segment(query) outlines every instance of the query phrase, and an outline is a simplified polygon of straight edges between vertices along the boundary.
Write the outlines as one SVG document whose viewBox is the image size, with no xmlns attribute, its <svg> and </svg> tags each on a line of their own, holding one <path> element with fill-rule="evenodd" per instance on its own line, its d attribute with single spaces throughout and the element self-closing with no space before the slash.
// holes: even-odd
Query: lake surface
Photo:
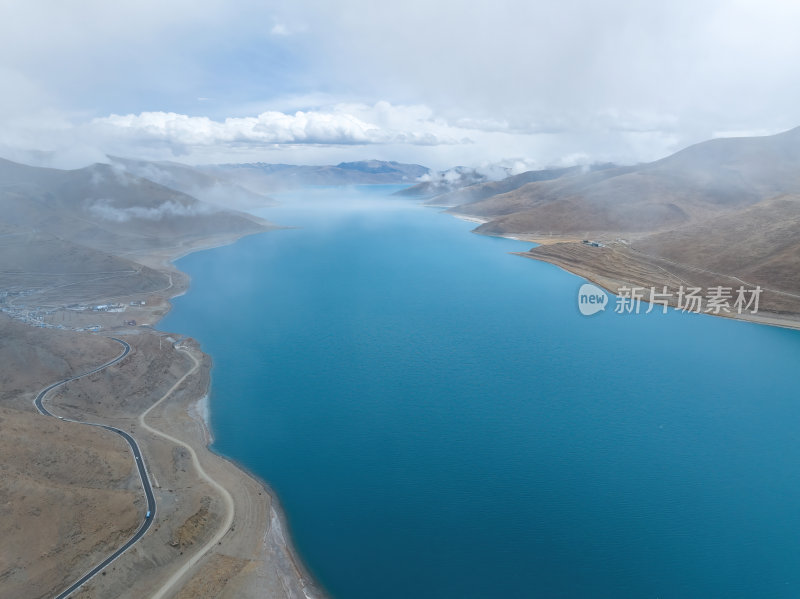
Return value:
<svg viewBox="0 0 800 599">
<path fill-rule="evenodd" d="M 800 598 L 800 333 L 685 313 L 622 315 L 608 311 L 586 318 L 577 311 L 576 295 L 583 281 L 550 265 L 507 254 L 530 244 L 469 234 L 472 225 L 407 200 L 388 197 L 389 187 L 352 189 L 318 189 L 281 195 L 284 204 L 262 214 L 274 222 L 299 227 L 246 238 L 234 245 L 193 254 L 177 262 L 192 278 L 192 287 L 159 327 L 196 337 L 214 360 L 211 408 L 215 450 L 238 461 L 270 483 L 285 507 L 298 551 L 320 583 L 337 599 L 510 598 Z"/>
</svg>

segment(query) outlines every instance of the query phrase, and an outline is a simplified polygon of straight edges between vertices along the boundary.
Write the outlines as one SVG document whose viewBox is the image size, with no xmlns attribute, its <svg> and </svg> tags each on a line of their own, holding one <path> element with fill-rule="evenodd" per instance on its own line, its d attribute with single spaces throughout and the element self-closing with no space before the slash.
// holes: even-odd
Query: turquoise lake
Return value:
<svg viewBox="0 0 800 599">
<path fill-rule="evenodd" d="M 347 189 L 315 189 L 281 195 L 282 205 L 261 214 L 275 223 L 297 227 L 245 238 L 233 245 L 192 254 L 177 262 L 193 282 L 158 328 L 196 337 L 213 359 L 211 414 L 216 451 L 243 464 L 274 487 L 286 512 L 295 544 L 311 572 L 334 599 L 555 598 L 800 598 L 800 332 L 681 313 L 580 315 L 576 294 L 583 280 L 552 266 L 508 254 L 531 244 L 469 234 L 474 225 L 389 194 L 393 187 Z"/>
</svg>

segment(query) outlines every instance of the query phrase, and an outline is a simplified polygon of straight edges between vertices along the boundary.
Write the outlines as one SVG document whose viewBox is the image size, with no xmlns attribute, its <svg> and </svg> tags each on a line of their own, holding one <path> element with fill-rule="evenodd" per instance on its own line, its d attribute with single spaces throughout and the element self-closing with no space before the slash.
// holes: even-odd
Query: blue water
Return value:
<svg viewBox="0 0 800 599">
<path fill-rule="evenodd" d="M 237 460 L 271 483 L 286 510 L 297 549 L 321 584 L 337 599 L 507 598 L 800 598 L 800 397 L 796 385 L 800 333 L 684 313 L 621 315 L 609 311 L 587 318 L 577 311 L 576 294 L 583 281 L 550 265 L 508 255 L 530 244 L 469 234 L 472 225 L 408 201 L 386 197 L 386 187 L 351 190 L 315 190 L 283 195 L 284 204 L 263 214 L 273 221 L 299 227 L 250 237 L 230 246 L 192 254 L 177 263 L 192 276 L 192 285 L 160 327 L 196 337 L 214 361 L 211 403 L 215 450 Z"/>
</svg>

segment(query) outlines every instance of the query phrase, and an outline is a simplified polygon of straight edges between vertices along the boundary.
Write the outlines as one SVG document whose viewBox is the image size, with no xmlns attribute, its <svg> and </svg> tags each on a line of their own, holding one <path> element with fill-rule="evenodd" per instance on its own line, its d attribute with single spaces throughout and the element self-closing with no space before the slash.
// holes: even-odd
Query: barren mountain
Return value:
<svg viewBox="0 0 800 599">
<path fill-rule="evenodd" d="M 454 208 L 452 212 L 484 218 L 488 221 L 475 230 L 481 233 L 519 236 L 549 242 L 533 249 L 526 256 L 551 262 L 607 286 L 613 292 L 620 285 L 651 286 L 693 284 L 699 286 L 761 285 L 765 291 L 761 308 L 795 323 L 800 312 L 800 128 L 769 137 L 719 139 L 698 144 L 654 163 L 569 176 L 550 181 L 529 183 L 513 191 Z M 580 242 L 581 237 L 602 242 L 594 245 Z"/>
<path fill-rule="evenodd" d="M 496 181 L 490 181 L 472 184 L 459 189 L 439 194 L 428 200 L 425 204 L 446 207 L 453 207 L 476 202 L 494 196 L 513 191 L 529 183 L 552 180 L 595 170 L 601 170 L 614 167 L 612 165 L 596 165 L 589 167 L 583 167 L 579 166 L 528 171 Z"/>
<path fill-rule="evenodd" d="M 453 212 L 489 220 L 477 231 L 490 234 L 543 235 L 555 232 L 567 235 L 595 234 L 645 234 L 715 217 L 724 212 L 736 210 L 780 194 L 800 191 L 800 128 L 768 137 L 717 139 L 695 145 L 664 159 L 648 164 L 576 175 L 548 181 L 530 183 L 510 192 L 456 207 Z"/>
<path fill-rule="evenodd" d="M 246 233 L 265 229 L 266 223 L 252 216 L 221 209 L 174 190 L 108 165 L 97 164 L 81 169 L 69 171 L 31 167 L 0 159 L 0 220 L 23 229 L 30 229 L 103 251 L 115 253 L 178 247 L 215 234 Z"/>
<path fill-rule="evenodd" d="M 212 174 L 191 166 L 179 163 L 162 161 L 158 162 L 128 159 L 119 157 L 108 156 L 114 165 L 124 171 L 187 194 L 197 199 L 223 208 L 241 210 L 273 205 L 275 201 L 268 196 L 248 189 L 220 174 Z"/>
<path fill-rule="evenodd" d="M 152 292 L 169 286 L 169 276 L 154 269 L 112 254 L 77 244 L 48 234 L 0 225 L 0 287 L 6 296 L 0 298 L 0 308 L 10 308 L 21 303 L 28 305 L 52 307 L 73 304 L 99 303 L 104 299 Z"/>
<path fill-rule="evenodd" d="M 141 514 L 137 475 L 132 465 L 127 445 L 118 436 L 98 428 L 68 423 L 32 412 L 31 402 L 35 392 L 54 380 L 86 369 L 116 354 L 115 344 L 108 339 L 63 331 L 49 331 L 16 323 L 0 313 L 0 427 L 0 451 L 3 457 L 0 467 L 0 529 L 4 550 L 0 552 L 0 594 L 4 597 L 51 597 L 74 579 L 75 573 L 84 571 L 101 560 L 130 536 Z"/>
<path fill-rule="evenodd" d="M 271 228 L 269 223 L 253 216 L 215 206 L 128 172 L 118 166 L 98 164 L 72 171 L 27 166 L 0 159 L 0 310 L 28 322 L 78 328 L 97 325 L 105 321 L 79 315 L 67 307 L 139 301 L 147 294 L 175 291 L 186 283 L 181 275 L 166 264 L 168 260 L 198 247 L 212 245 Z M 159 295 L 150 311 L 164 311 L 163 296 Z M 117 324 L 136 318 L 118 316 Z"/>
<path fill-rule="evenodd" d="M 750 207 L 706 221 L 678 228 L 673 231 L 648 236 L 634 243 L 632 247 L 635 251 L 720 273 L 733 274 L 746 281 L 800 295 L 800 194 L 793 194 L 762 201 Z"/>
</svg>

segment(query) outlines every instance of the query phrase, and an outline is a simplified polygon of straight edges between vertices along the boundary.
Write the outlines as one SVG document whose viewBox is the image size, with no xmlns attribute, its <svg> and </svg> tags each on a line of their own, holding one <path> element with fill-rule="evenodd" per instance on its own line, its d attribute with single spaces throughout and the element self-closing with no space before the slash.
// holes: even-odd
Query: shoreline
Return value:
<svg viewBox="0 0 800 599">
<path fill-rule="evenodd" d="M 273 531 L 273 526 L 277 523 L 281 548 L 288 553 L 299 580 L 303 583 L 304 595 L 307 599 L 328 599 L 329 597 L 317 579 L 311 573 L 297 551 L 292 540 L 291 530 L 287 516 L 278 495 L 264 478 L 250 470 L 247 466 L 237 460 L 226 455 L 215 451 L 208 447 L 209 451 L 256 482 L 269 496 L 271 500 L 269 519 L 270 524 L 264 538 L 265 542 Z M 311 589 L 312 594 L 305 592 L 306 589 Z"/>
<path fill-rule="evenodd" d="M 748 313 L 744 314 L 707 313 L 703 312 L 699 314 L 735 321 L 795 330 L 800 330 L 800 317 L 782 316 L 778 314 L 767 312 L 760 312 L 753 314 Z M 615 296 L 618 289 L 614 289 L 609 280 L 595 273 L 591 269 L 567 266 L 555 260 L 550 260 L 545 257 L 533 255 L 529 252 L 510 252 L 513 255 L 550 264 L 562 270 L 600 287 Z M 676 306 L 670 304 L 670 309 L 679 310 Z M 646 298 L 641 298 L 642 302 L 649 303 Z"/>
<path fill-rule="evenodd" d="M 566 241 L 579 241 L 579 238 L 557 237 L 524 236 L 492 234 L 481 232 L 476 229 L 471 229 L 471 233 L 488 237 L 494 237 L 530 243 L 534 243 L 538 245 L 544 245 L 558 243 Z M 471 216 L 455 212 L 448 212 L 448 209 L 458 207 L 456 206 L 442 206 L 447 209 L 439 211 L 443 214 L 446 214 L 460 220 L 481 225 L 490 222 L 490 219 L 479 217 Z M 422 204 L 428 207 L 443 207 L 441 206 Z"/>
<path fill-rule="evenodd" d="M 267 527 L 264 533 L 262 550 L 266 551 L 270 542 L 276 543 L 276 549 L 286 551 L 306 599 L 328 599 L 329 596 L 320 583 L 312 574 L 299 554 L 292 540 L 291 530 L 288 519 L 277 494 L 265 479 L 251 471 L 247 466 L 236 460 L 212 449 L 214 438 L 211 420 L 210 392 L 212 379 L 213 357 L 200 348 L 200 352 L 208 361 L 208 367 L 203 363 L 198 367 L 206 377 L 207 382 L 202 396 L 188 403 L 185 414 L 202 428 L 205 441 L 202 448 L 223 461 L 232 469 L 254 481 L 270 499 L 270 507 L 267 516 Z M 191 277 L 177 266 L 174 262 L 195 252 L 215 249 L 233 244 L 246 237 L 259 234 L 265 234 L 284 227 L 269 224 L 264 230 L 245 234 L 218 238 L 209 244 L 199 243 L 194 247 L 173 256 L 157 255 L 161 262 L 159 270 L 179 272 L 184 279 L 184 286 L 166 298 L 168 309 L 152 323 L 152 327 L 156 333 L 167 333 L 156 328 L 158 324 L 173 308 L 172 300 L 185 294 L 191 285 Z M 264 552 L 258 558 L 266 558 Z"/>
<path fill-rule="evenodd" d="M 489 222 L 488 219 L 484 219 L 479 217 L 474 217 L 457 213 L 451 213 L 444 210 L 441 213 L 448 214 L 460 220 L 472 223 L 483 224 Z M 430 207 L 436 207 L 435 205 Z"/>
<path fill-rule="evenodd" d="M 207 393 L 189 405 L 189 415 L 198 422 L 202 429 L 208 448 L 212 444 L 214 439 L 210 423 L 209 393 Z"/>
<path fill-rule="evenodd" d="M 794 330 L 800 330 L 800 315 L 783 314 L 765 311 L 753 314 L 718 314 L 708 313 L 706 315 L 731 320 Z M 528 252 L 508 252 L 513 255 L 546 263 L 553 265 L 588 282 L 598 285 L 613 295 L 616 295 L 616 291 L 608 279 L 593 271 L 589 266 L 574 265 L 568 265 L 556 259 L 551 259 L 547 256 L 538 255 Z M 534 243 L 538 246 L 545 246 L 561 243 L 580 242 L 578 237 L 552 237 L 530 236 L 520 237 L 512 235 L 490 234 L 477 231 L 474 229 L 469 232 L 480 235 Z M 459 219 L 469 222 L 483 223 L 489 220 L 452 213 L 448 213 Z M 649 303 L 646 299 L 642 298 L 642 302 Z M 676 306 L 669 304 L 671 308 L 676 309 Z"/>
</svg>

